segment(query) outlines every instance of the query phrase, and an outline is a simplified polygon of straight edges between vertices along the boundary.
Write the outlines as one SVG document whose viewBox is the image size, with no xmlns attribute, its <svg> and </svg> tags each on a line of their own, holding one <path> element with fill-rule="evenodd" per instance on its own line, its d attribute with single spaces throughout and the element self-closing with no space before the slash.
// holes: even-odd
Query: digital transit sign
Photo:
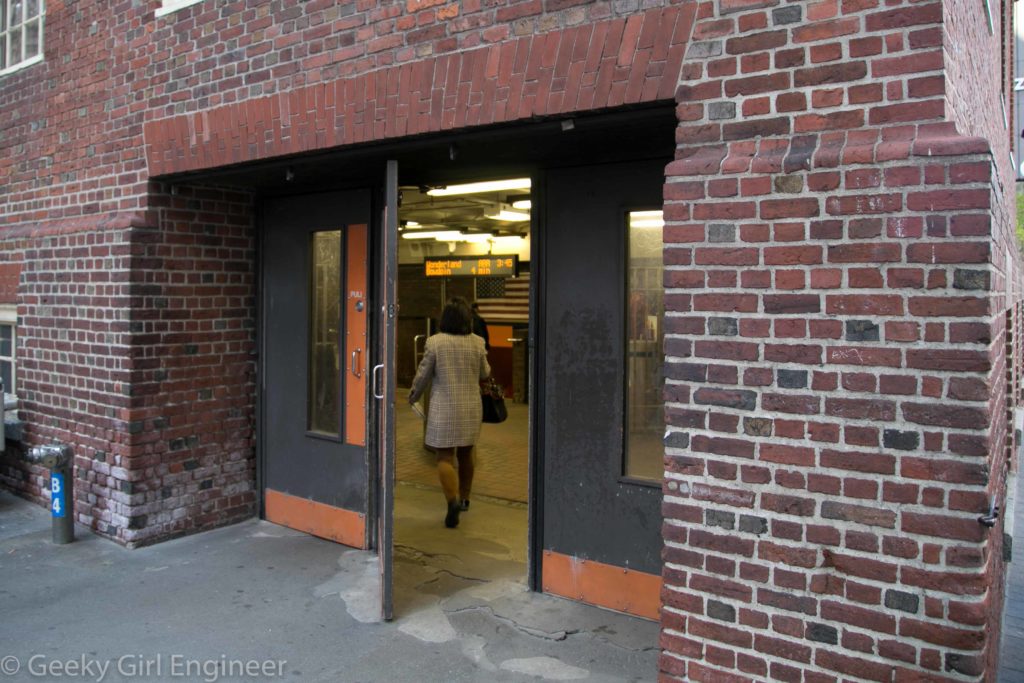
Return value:
<svg viewBox="0 0 1024 683">
<path fill-rule="evenodd" d="M 515 277 L 518 263 L 518 255 L 503 255 L 501 256 L 476 256 L 461 258 L 435 258 L 429 257 L 424 259 L 426 277 L 490 276 Z"/>
</svg>

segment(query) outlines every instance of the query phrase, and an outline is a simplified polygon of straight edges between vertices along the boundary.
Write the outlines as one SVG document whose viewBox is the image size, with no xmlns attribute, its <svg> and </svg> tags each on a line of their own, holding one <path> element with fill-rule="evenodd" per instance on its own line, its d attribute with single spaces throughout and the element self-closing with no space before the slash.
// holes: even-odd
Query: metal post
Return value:
<svg viewBox="0 0 1024 683">
<path fill-rule="evenodd" d="M 31 462 L 42 465 L 50 469 L 52 540 L 54 544 L 66 544 L 74 541 L 73 490 L 73 456 L 71 446 L 63 444 L 32 447 L 29 452 L 28 458 Z"/>
</svg>

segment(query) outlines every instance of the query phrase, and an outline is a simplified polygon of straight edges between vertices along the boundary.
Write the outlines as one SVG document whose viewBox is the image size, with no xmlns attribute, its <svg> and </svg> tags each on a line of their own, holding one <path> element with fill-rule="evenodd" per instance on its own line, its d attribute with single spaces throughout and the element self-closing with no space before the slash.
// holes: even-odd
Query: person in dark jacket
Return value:
<svg viewBox="0 0 1024 683">
<path fill-rule="evenodd" d="M 479 302 L 473 302 L 471 306 L 472 318 L 472 332 L 484 340 L 485 350 L 489 350 L 489 336 L 486 322 L 479 313 Z"/>
</svg>

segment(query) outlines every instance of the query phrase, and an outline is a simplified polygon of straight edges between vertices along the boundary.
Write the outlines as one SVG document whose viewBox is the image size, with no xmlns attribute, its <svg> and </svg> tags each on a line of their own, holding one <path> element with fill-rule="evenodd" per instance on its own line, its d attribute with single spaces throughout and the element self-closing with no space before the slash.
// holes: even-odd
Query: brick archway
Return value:
<svg viewBox="0 0 1024 683">
<path fill-rule="evenodd" d="M 195 171 L 366 142 L 622 106 L 674 98 L 697 7 L 690 1 L 679 6 L 653 9 L 645 13 L 511 40 L 456 54 L 443 55 L 202 111 L 148 122 L 144 129 L 146 158 L 151 176 Z"/>
</svg>

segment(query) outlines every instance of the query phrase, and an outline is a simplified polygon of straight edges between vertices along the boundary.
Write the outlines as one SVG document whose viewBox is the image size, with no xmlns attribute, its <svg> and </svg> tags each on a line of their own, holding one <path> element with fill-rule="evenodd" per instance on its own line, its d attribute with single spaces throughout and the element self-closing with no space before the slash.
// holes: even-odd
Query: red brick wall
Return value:
<svg viewBox="0 0 1024 683">
<path fill-rule="evenodd" d="M 126 542 L 139 544 L 237 521 L 256 514 L 255 469 L 255 331 L 256 303 L 254 199 L 246 193 L 180 186 L 173 195 L 162 194 L 156 186 L 148 201 L 161 229 L 140 234 L 132 266 L 132 352 L 130 447 L 116 472 L 130 510 L 127 527 L 117 531 Z"/>
<path fill-rule="evenodd" d="M 686 680 L 976 679 L 993 670 L 1001 602 L 1000 526 L 988 532 L 975 519 L 1004 488 L 1007 402 L 1004 311 L 1020 299 L 1018 258 L 1012 235 L 1007 140 L 1000 131 L 998 59 L 980 7 L 963 2 L 720 0 L 698 3 L 517 2 L 203 3 L 155 20 L 156 5 L 50 2 L 46 63 L 0 80 L 0 114 L 4 121 L 4 244 L 25 261 L 18 308 L 25 319 L 28 439 L 72 438 L 85 497 L 76 503 L 78 518 L 127 543 L 140 543 L 237 519 L 252 512 L 252 321 L 254 307 L 251 197 L 192 188 L 175 197 L 147 184 L 149 174 L 182 172 L 353 143 L 663 98 L 675 88 L 683 48 L 677 156 L 665 183 L 669 447 L 667 457 L 662 674 Z M 6 460 L 5 482 L 38 496 L 39 474 Z"/>
<path fill-rule="evenodd" d="M 979 135 L 991 139 L 1001 153 L 1011 139 L 1013 93 L 1011 89 L 1012 70 L 1005 68 L 1000 59 L 1004 31 L 1012 31 L 1010 17 L 1001 18 L 1002 0 L 988 0 L 992 11 L 991 28 L 985 11 L 985 3 L 973 3 L 968 0 L 947 0 L 934 6 L 924 5 L 918 11 L 941 11 L 943 15 L 943 42 L 932 55 L 921 57 L 930 61 L 938 60 L 945 75 L 944 92 L 947 104 L 947 117 L 956 124 L 958 130 L 967 135 Z M 996 162 L 1001 166 L 1009 166 L 1008 155 L 1002 153 Z"/>
<path fill-rule="evenodd" d="M 680 148 L 666 187 L 668 294 L 668 412 L 675 445 L 667 454 L 663 674 L 687 680 L 869 680 L 976 679 L 993 670 L 1001 602 L 1001 533 L 976 522 L 994 495 L 1003 498 L 1006 426 L 1004 335 L 1007 281 L 1017 281 L 1019 268 L 1003 247 L 1010 227 L 1005 139 L 969 138 L 1000 132 L 990 116 L 968 132 L 944 122 L 953 106 L 989 106 L 944 98 L 942 7 L 918 3 L 724 1 L 700 6 L 680 91 Z M 983 50 L 980 66 L 963 65 L 956 76 L 964 82 L 999 59 Z"/>
<path fill-rule="evenodd" d="M 18 283 L 20 277 L 21 265 L 19 261 L 8 263 L 0 263 L 0 304 L 16 304 Z"/>
<path fill-rule="evenodd" d="M 5 232 L 4 251 L 23 255 L 24 272 L 19 290 L 19 405 L 27 444 L 60 440 L 75 447 L 75 520 L 131 546 L 228 523 L 256 514 L 254 439 L 255 260 L 252 198 L 247 195 L 182 187 L 175 196 L 152 193 L 149 198 L 159 230 L 124 216 L 52 222 Z M 0 477 L 6 485 L 32 498 L 45 500 L 45 470 L 27 465 L 15 452 L 0 459 Z"/>
<path fill-rule="evenodd" d="M 25 227 L 37 222 L 144 210 L 147 187 L 145 161 L 141 153 L 141 125 L 146 107 L 146 94 L 128 41 L 145 35 L 142 18 L 131 2 L 50 0 L 46 5 L 44 34 L 45 60 L 40 64 L 0 77 L 0 118 L 3 122 L 2 143 L 5 153 L 0 155 L 0 195 L 4 198 L 0 224 Z"/>
<path fill-rule="evenodd" d="M 448 55 L 432 56 L 366 73 L 369 63 L 357 62 L 342 71 L 347 74 L 354 70 L 358 73 L 177 116 L 149 120 L 145 127 L 146 152 L 152 174 L 177 173 L 375 140 L 521 120 L 548 115 L 669 99 L 673 96 L 696 5 L 688 3 L 680 7 L 658 8 L 634 15 L 512 39 L 504 26 L 486 41 L 491 45 Z M 316 60 L 318 67 L 342 57 L 326 54 Z M 397 48 L 396 57 L 409 54 Z M 448 40 L 439 44 L 452 50 Z"/>
<path fill-rule="evenodd" d="M 19 412 L 25 423 L 26 443 L 40 443 L 60 440 L 74 445 L 76 472 L 75 519 L 105 533 L 115 533 L 126 517 L 117 501 L 119 486 L 104 475 L 127 453 L 130 436 L 124 424 L 130 411 L 131 359 L 130 286 L 132 251 L 137 229 L 131 217 L 116 214 L 99 217 L 45 222 L 7 230 L 0 235 L 3 251 L 24 261 L 18 292 L 18 380 Z M 29 466 L 12 451 L 4 454 L 0 474 L 7 485 L 30 497 L 45 500 L 46 470 Z"/>
<path fill-rule="evenodd" d="M 605 56 L 628 59 L 627 51 L 638 34 L 637 18 L 648 11 L 681 3 L 659 0 L 637 4 L 570 0 L 503 2 L 416 0 L 382 3 L 365 0 L 340 5 L 329 0 L 314 0 L 302 3 L 248 3 L 240 1 L 217 5 L 209 0 L 151 22 L 152 30 L 139 45 L 146 50 L 145 64 L 153 64 L 147 85 L 155 87 L 148 103 L 154 119 L 207 110 L 226 103 L 240 102 L 317 83 L 333 82 L 397 65 L 404 65 L 504 43 L 515 43 L 522 38 L 565 31 L 588 42 L 605 43 L 605 35 L 589 33 L 591 28 L 611 20 Z M 562 53 L 545 56 L 545 70 L 564 60 Z M 622 25 L 632 18 L 624 35 Z M 660 25 L 647 30 L 662 30 L 668 27 Z M 166 58 L 186 55 L 173 62 Z"/>
</svg>

